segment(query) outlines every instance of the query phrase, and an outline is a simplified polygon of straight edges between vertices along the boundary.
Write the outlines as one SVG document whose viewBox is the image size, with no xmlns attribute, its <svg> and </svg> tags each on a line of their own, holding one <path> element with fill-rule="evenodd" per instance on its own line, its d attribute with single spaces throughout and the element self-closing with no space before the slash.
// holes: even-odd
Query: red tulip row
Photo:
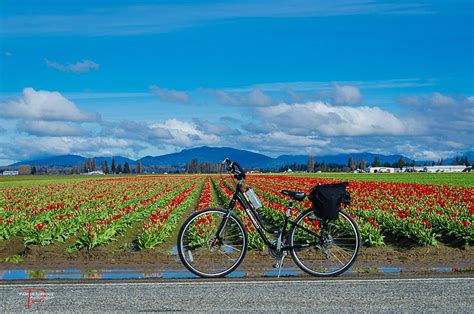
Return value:
<svg viewBox="0 0 474 314">
<path fill-rule="evenodd" d="M 353 202 L 346 210 L 354 217 L 356 217 L 364 235 L 364 229 L 372 227 L 379 231 L 380 236 L 387 236 L 398 240 L 403 239 L 422 244 L 435 245 L 439 240 L 449 243 L 472 244 L 474 237 L 473 219 L 474 215 L 474 189 L 446 186 L 394 183 L 351 181 L 349 188 Z M 270 195 L 277 199 L 281 197 L 276 192 L 282 188 L 290 189 L 296 189 L 308 192 L 316 183 L 329 183 L 335 181 L 313 178 L 278 176 L 249 176 L 247 183 L 251 186 L 257 187 L 266 195 Z M 371 229 L 370 236 L 377 236 Z M 371 239 L 368 244 L 376 244 Z M 379 243 L 380 238 L 376 237 L 376 242 Z"/>
<path fill-rule="evenodd" d="M 157 206 L 150 216 L 143 224 L 143 230 L 137 238 L 137 244 L 140 249 L 147 249 L 155 247 L 164 242 L 172 233 L 176 228 L 184 213 L 192 207 L 196 202 L 204 186 L 204 180 L 200 179 L 198 184 L 197 180 L 190 186 L 178 193 L 172 193 L 173 195 L 177 194 L 171 201 L 164 206 Z"/>
</svg>

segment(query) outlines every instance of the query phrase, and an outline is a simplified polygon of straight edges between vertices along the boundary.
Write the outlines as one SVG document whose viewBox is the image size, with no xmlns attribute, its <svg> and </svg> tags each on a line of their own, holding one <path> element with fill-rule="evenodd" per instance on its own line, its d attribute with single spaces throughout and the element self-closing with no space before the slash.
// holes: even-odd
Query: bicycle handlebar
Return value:
<svg viewBox="0 0 474 314">
<path fill-rule="evenodd" d="M 239 180 L 244 179 L 245 179 L 246 174 L 245 172 L 238 162 L 234 162 L 232 161 L 228 158 L 226 158 L 222 163 L 225 167 L 228 172 L 234 174 L 235 178 Z"/>
</svg>

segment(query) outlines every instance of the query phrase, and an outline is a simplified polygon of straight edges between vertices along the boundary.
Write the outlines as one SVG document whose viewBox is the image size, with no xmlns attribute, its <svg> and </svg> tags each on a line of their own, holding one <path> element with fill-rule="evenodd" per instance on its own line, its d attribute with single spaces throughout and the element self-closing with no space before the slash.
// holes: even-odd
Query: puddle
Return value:
<svg viewBox="0 0 474 314">
<path fill-rule="evenodd" d="M 385 274 L 399 274 L 403 271 L 402 270 L 401 268 L 391 267 L 379 267 L 379 272 L 381 272 Z"/>
<path fill-rule="evenodd" d="M 173 246 L 171 251 L 170 254 L 174 256 L 178 256 L 178 253 L 177 246 Z"/>
<path fill-rule="evenodd" d="M 435 267 L 430 269 L 433 271 L 440 272 L 455 272 L 464 271 L 464 269 L 460 268 L 441 267 Z"/>
<path fill-rule="evenodd" d="M 10 270 L 0 271 L 0 280 L 18 280 L 51 279 L 130 279 L 153 278 L 176 279 L 188 279 L 197 278 L 199 277 L 186 270 L 167 270 L 163 271 L 157 270 L 150 270 L 146 271 L 134 269 L 122 268 L 124 269 L 86 270 L 73 269 L 55 270 Z M 354 273 L 377 273 L 389 275 L 399 275 L 403 272 L 403 268 L 391 267 L 354 267 L 345 272 L 343 275 Z M 248 272 L 240 268 L 227 276 L 230 278 L 247 278 L 263 276 L 266 277 L 278 277 L 278 269 L 256 272 Z M 306 275 L 303 271 L 297 268 L 283 268 L 279 277 L 292 277 Z M 456 272 L 461 272 L 465 270 L 461 268 L 439 267 L 426 268 L 426 270 L 443 273 Z"/>
<path fill-rule="evenodd" d="M 280 273 L 280 277 L 285 277 L 298 276 L 303 274 L 303 272 L 299 270 L 291 268 L 282 268 L 281 272 Z M 278 277 L 279 271 L 278 269 L 274 269 L 274 270 L 264 272 L 263 275 L 267 277 Z"/>
</svg>

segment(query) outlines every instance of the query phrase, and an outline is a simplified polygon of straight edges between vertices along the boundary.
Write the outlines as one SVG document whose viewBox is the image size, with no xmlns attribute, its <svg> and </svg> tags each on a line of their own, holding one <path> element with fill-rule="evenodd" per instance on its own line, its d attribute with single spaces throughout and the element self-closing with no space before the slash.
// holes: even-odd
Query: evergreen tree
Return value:
<svg viewBox="0 0 474 314">
<path fill-rule="evenodd" d="M 36 166 L 33 166 L 31 169 L 31 174 L 34 175 L 35 175 L 37 171 Z"/>
<path fill-rule="evenodd" d="M 452 163 L 452 165 L 460 165 L 461 163 L 460 157 L 458 156 L 456 156 Z"/>
<path fill-rule="evenodd" d="M 122 167 L 123 166 L 119 163 L 117 166 L 116 171 L 116 173 L 122 173 L 123 172 Z"/>
<path fill-rule="evenodd" d="M 125 162 L 123 170 L 123 173 L 128 174 L 130 173 L 130 168 L 128 162 Z"/>
<path fill-rule="evenodd" d="M 352 156 L 350 156 L 348 160 L 348 165 L 347 165 L 350 169 L 351 171 L 355 170 L 356 167 L 355 162 Z"/>
<path fill-rule="evenodd" d="M 397 163 L 397 167 L 401 169 L 405 166 L 405 161 L 403 157 L 400 157 L 399 161 Z"/>
<path fill-rule="evenodd" d="M 362 169 L 363 170 L 367 168 L 366 161 L 362 158 L 359 163 L 359 169 Z"/>
<path fill-rule="evenodd" d="M 375 158 L 374 156 L 373 166 L 376 167 L 380 167 L 381 165 L 380 159 L 377 155 Z"/>
<path fill-rule="evenodd" d="M 111 171 L 112 173 L 116 173 L 117 171 L 117 166 L 116 162 L 114 158 L 112 158 Z"/>
</svg>

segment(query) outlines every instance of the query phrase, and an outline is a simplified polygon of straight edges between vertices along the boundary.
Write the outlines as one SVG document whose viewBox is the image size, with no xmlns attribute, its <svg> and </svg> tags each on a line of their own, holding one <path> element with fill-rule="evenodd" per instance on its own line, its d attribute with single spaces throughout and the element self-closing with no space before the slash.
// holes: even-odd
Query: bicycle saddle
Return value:
<svg viewBox="0 0 474 314">
<path fill-rule="evenodd" d="M 290 197 L 297 201 L 302 201 L 306 196 L 305 192 L 293 191 L 287 190 L 283 190 L 279 193 L 281 193 Z"/>
</svg>

